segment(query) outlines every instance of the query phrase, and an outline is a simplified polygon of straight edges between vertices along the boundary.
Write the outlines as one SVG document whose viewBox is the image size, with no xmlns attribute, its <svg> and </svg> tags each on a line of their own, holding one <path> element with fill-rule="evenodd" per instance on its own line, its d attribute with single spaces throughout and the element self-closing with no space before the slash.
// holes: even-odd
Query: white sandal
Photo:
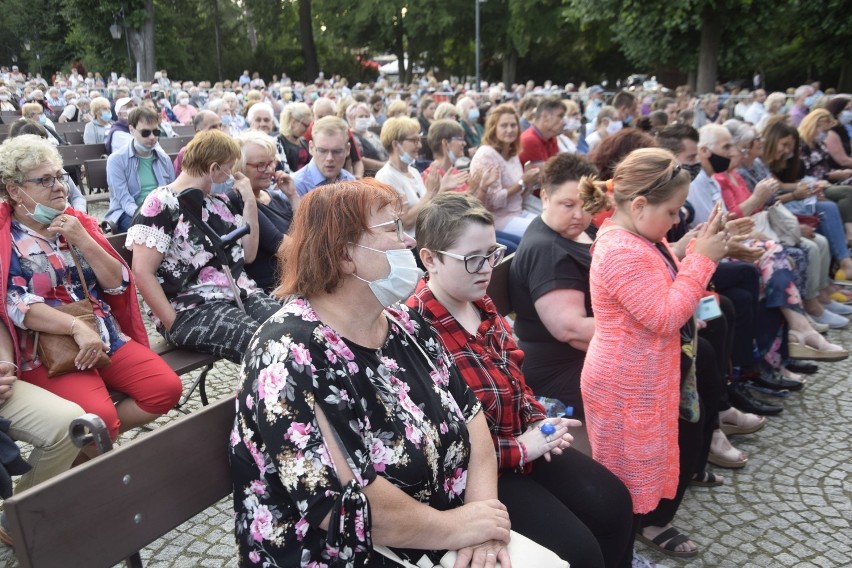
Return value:
<svg viewBox="0 0 852 568">
<path fill-rule="evenodd" d="M 817 360 L 831 362 L 840 361 L 848 358 L 849 354 L 847 350 L 840 346 L 829 342 L 817 332 L 812 330 L 805 332 L 789 329 L 788 332 L 788 349 L 790 358 L 796 360 L 802 359 L 807 360 Z"/>
<path fill-rule="evenodd" d="M 766 421 L 765 417 L 749 413 L 745 413 L 733 407 L 719 413 L 720 430 L 727 436 L 742 434 L 750 434 L 756 432 L 765 426 Z"/>
</svg>

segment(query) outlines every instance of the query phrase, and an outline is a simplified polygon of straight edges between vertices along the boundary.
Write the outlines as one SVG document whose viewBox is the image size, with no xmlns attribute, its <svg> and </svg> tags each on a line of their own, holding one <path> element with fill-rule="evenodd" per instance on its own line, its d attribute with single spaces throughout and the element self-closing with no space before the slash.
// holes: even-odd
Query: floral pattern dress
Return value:
<svg viewBox="0 0 852 568">
<path fill-rule="evenodd" d="M 213 245 L 200 229 L 183 216 L 176 194 L 167 185 L 156 189 L 147 196 L 133 220 L 133 224 L 128 230 L 125 246 L 130 248 L 135 244 L 140 244 L 156 250 L 165 255 L 156 274 L 163 289 L 176 313 L 213 301 L 231 302 L 235 300 L 226 276 L 215 254 Z M 218 235 L 225 235 L 244 224 L 242 216 L 232 210 L 234 206 L 224 194 L 205 196 L 201 217 Z M 238 244 L 230 248 L 231 272 L 243 298 L 260 291 L 256 284 L 244 271 L 244 249 Z M 160 322 L 149 309 L 149 315 L 160 330 Z"/>
<path fill-rule="evenodd" d="M 381 476 L 415 499 L 441 511 L 463 505 L 470 448 L 466 423 L 480 411 L 481 405 L 460 377 L 429 323 L 403 306 L 393 310 L 387 338 L 381 349 L 368 349 L 341 337 L 320 321 L 306 298 L 294 297 L 257 331 L 244 358 L 237 394 L 237 415 L 230 439 L 230 454 L 234 491 L 235 527 L 241 566 L 297 566 L 308 567 L 382 565 L 383 558 L 371 553 L 369 507 L 360 489 Z M 314 408 L 319 404 L 356 479 L 345 487 L 341 485 L 317 422 Z M 425 553 L 436 564 L 443 551 L 396 550 L 400 556 L 417 561 Z M 327 532 L 319 526 L 328 513 L 339 529 Z"/>
</svg>

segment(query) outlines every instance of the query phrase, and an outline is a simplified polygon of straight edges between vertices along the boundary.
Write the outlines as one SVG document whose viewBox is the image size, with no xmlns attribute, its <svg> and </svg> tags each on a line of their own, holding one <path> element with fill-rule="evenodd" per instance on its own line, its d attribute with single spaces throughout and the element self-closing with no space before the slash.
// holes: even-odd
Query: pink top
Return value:
<svg viewBox="0 0 852 568">
<path fill-rule="evenodd" d="M 679 468 L 678 427 L 680 376 L 680 329 L 693 314 L 715 269 L 715 263 L 703 255 L 687 254 L 674 280 L 662 253 L 644 238 L 617 227 L 607 220 L 594 246 L 590 274 L 590 291 L 597 329 L 589 345 L 581 377 L 581 387 L 593 457 L 620 478 L 631 492 L 634 513 L 647 513 L 656 507 L 660 498 L 673 498 L 677 489 Z"/>
<path fill-rule="evenodd" d="M 712 178 L 719 183 L 721 190 L 723 200 L 728 211 L 734 214 L 738 218 L 744 216 L 740 204 L 746 200 L 752 195 L 745 181 L 739 173 L 735 172 L 715 173 Z M 751 213 L 759 211 L 763 207 L 760 207 Z M 733 183 L 730 178 L 733 178 Z"/>
<path fill-rule="evenodd" d="M 495 216 L 495 226 L 497 230 L 502 230 L 512 218 L 520 214 L 523 207 L 523 195 L 520 191 L 507 198 L 507 188 L 517 183 L 525 173 L 517 155 L 505 160 L 495 148 L 483 144 L 476 152 L 471 162 L 470 171 L 472 176 L 477 172 L 483 172 L 495 167 L 499 169 L 500 175 L 494 183 L 487 187 L 487 193 L 483 204 Z"/>
</svg>

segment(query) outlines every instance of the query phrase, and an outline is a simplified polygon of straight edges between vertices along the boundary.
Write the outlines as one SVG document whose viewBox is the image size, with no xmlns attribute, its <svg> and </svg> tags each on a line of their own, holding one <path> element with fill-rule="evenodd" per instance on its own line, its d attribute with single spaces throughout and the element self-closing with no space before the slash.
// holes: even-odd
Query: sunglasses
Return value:
<svg viewBox="0 0 852 568">
<path fill-rule="evenodd" d="M 143 138 L 147 138 L 151 136 L 152 134 L 157 137 L 160 137 L 162 131 L 158 128 L 156 128 L 152 130 L 150 129 L 144 129 L 138 130 L 138 131 Z"/>
</svg>

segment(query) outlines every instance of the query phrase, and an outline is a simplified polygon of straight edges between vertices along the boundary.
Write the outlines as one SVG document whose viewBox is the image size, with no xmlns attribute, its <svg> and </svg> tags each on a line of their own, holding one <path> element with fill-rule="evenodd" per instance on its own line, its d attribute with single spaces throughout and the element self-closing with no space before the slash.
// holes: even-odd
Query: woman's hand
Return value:
<svg viewBox="0 0 852 568">
<path fill-rule="evenodd" d="M 541 169 L 537 167 L 533 167 L 528 170 L 522 175 L 521 179 L 526 187 L 526 191 L 528 192 L 532 190 L 533 185 L 540 183 Z"/>
<path fill-rule="evenodd" d="M 549 418 L 530 425 L 526 432 L 516 439 L 523 444 L 526 449 L 528 463 L 542 457 L 549 462 L 551 458 L 551 454 L 560 455 L 564 449 L 568 448 L 573 441 L 573 437 L 568 432 L 568 427 L 577 427 L 582 425 L 581 421 L 564 418 Z M 554 434 L 546 435 L 541 431 L 541 426 L 546 423 L 552 425 L 555 429 Z"/>
<path fill-rule="evenodd" d="M 727 240 L 727 234 L 722 231 L 722 225 L 723 215 L 720 207 L 716 207 L 696 238 L 696 242 L 694 252 L 703 255 L 717 263 L 726 256 L 728 249 Z"/>
<path fill-rule="evenodd" d="M 433 198 L 442 188 L 442 177 L 438 169 L 433 167 L 426 176 L 424 183 L 428 195 Z"/>
<path fill-rule="evenodd" d="M 60 234 L 68 243 L 79 247 L 84 243 L 90 242 L 92 238 L 88 233 L 76 217 L 72 215 L 61 214 L 54 219 L 48 227 L 48 231 L 54 234 Z"/>
<path fill-rule="evenodd" d="M 109 345 L 103 342 L 99 334 L 79 320 L 75 320 L 71 334 L 80 349 L 79 353 L 75 359 L 75 365 L 80 370 L 86 370 L 92 367 L 97 361 L 102 353 L 109 349 Z"/>
<path fill-rule="evenodd" d="M 274 174 L 274 180 L 276 187 L 286 195 L 291 200 L 296 194 L 296 189 L 295 184 L 291 176 L 283 171 L 278 170 Z"/>
<path fill-rule="evenodd" d="M 0 365 L 0 404 L 11 398 L 13 391 L 13 386 L 17 379 L 16 370 L 15 365 L 10 362 L 2 362 Z"/>
<path fill-rule="evenodd" d="M 244 203 L 254 202 L 256 198 L 250 182 L 246 176 L 240 172 L 234 172 L 233 174 L 235 182 L 234 183 L 233 189 L 239 193 Z"/>
<path fill-rule="evenodd" d="M 767 177 L 757 183 L 754 189 L 753 194 L 756 198 L 758 202 L 758 207 L 763 205 L 773 196 L 777 193 L 780 184 L 775 178 Z"/>
<path fill-rule="evenodd" d="M 511 568 L 511 562 L 506 544 L 502 542 L 492 540 L 475 547 L 468 547 L 458 550 L 454 568 L 465 568 L 469 567 L 474 568 L 493 568 L 498 561 L 502 568 Z"/>
<path fill-rule="evenodd" d="M 799 226 L 802 237 L 812 239 L 815 237 L 816 233 L 815 229 L 809 225 L 801 224 Z"/>
<path fill-rule="evenodd" d="M 508 544 L 510 537 L 511 524 L 506 507 L 497 499 L 474 501 L 443 513 L 452 517 L 448 520 L 449 526 L 453 527 L 453 540 L 447 543 L 447 548 L 451 550 L 460 550 L 466 548 L 479 546 L 488 541 L 496 541 Z"/>
<path fill-rule="evenodd" d="M 439 191 L 442 192 L 454 190 L 466 183 L 471 175 L 468 170 L 454 172 L 452 168 L 445 173 L 441 179 Z"/>
</svg>

